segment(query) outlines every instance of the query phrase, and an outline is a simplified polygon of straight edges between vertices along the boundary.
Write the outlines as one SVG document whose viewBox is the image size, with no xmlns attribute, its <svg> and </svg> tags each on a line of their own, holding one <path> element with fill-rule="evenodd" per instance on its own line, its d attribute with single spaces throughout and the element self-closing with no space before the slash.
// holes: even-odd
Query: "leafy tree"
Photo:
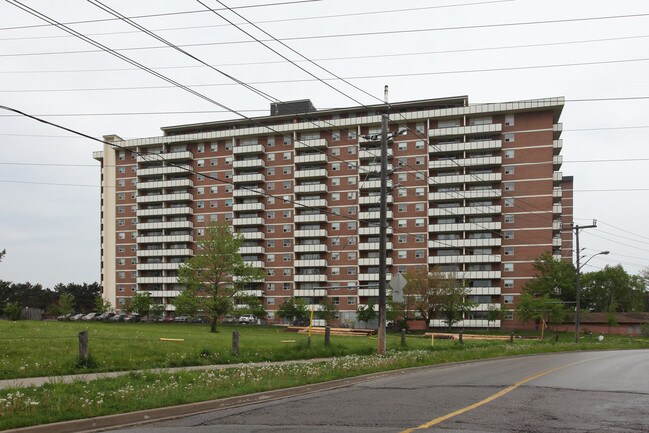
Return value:
<svg viewBox="0 0 649 433">
<path fill-rule="evenodd" d="M 629 275 L 621 265 L 611 266 L 607 266 L 602 270 L 583 274 L 581 279 L 582 283 L 582 306 L 586 309 L 597 312 L 627 312 L 644 311 L 645 282 L 641 276 Z"/>
<path fill-rule="evenodd" d="M 491 305 L 489 305 L 487 313 L 487 317 L 488 329 L 491 322 L 495 322 L 497 320 L 502 320 L 503 317 L 505 312 L 502 308 L 501 306 Z"/>
<path fill-rule="evenodd" d="M 180 293 L 179 295 L 174 298 L 173 303 L 175 307 L 175 314 L 178 316 L 184 315 L 187 316 L 196 316 L 199 311 L 201 300 L 197 294 L 195 289 L 188 288 Z"/>
<path fill-rule="evenodd" d="M 319 304 L 322 308 L 316 312 L 317 317 L 324 320 L 329 323 L 338 318 L 338 308 L 333 303 L 332 299 L 325 296 L 320 300 Z"/>
<path fill-rule="evenodd" d="M 6 249 L 2 249 L 4 250 L 0 251 L 0 263 L 6 254 Z"/>
<path fill-rule="evenodd" d="M 551 253 L 547 252 L 538 257 L 535 261 L 533 267 L 536 275 L 524 285 L 523 292 L 527 293 L 533 296 L 542 297 L 546 295 L 559 298 L 564 301 L 575 301 L 575 293 L 576 271 L 572 263 L 555 259 Z"/>
<path fill-rule="evenodd" d="M 74 312 L 74 307 L 75 301 L 74 296 L 68 293 L 62 293 L 59 298 L 59 313 L 63 315 L 70 314 Z"/>
<path fill-rule="evenodd" d="M 441 272 L 436 267 L 429 271 L 424 268 L 412 272 L 406 275 L 408 282 L 404 289 L 407 309 L 417 311 L 428 324 L 433 318 L 442 317 L 449 329 L 463 318 L 465 314 L 476 304 L 469 300 L 470 289 L 463 287 L 460 281 L 452 274 Z"/>
<path fill-rule="evenodd" d="M 54 288 L 54 290 L 59 296 L 63 293 L 71 294 L 75 300 L 74 311 L 85 313 L 92 311 L 95 307 L 96 298 L 101 295 L 101 288 L 98 282 L 94 282 L 90 284 L 84 283 L 83 284 L 71 283 L 65 285 L 61 283 L 57 284 Z"/>
<path fill-rule="evenodd" d="M 285 298 L 277 311 L 278 317 L 287 320 L 293 324 L 300 324 L 307 320 L 309 316 L 309 312 L 306 306 L 306 303 L 303 299 L 291 297 L 293 298 Z"/>
<path fill-rule="evenodd" d="M 267 317 L 267 313 L 261 300 L 261 299 L 256 296 L 252 295 L 245 295 L 241 296 L 237 296 L 237 301 L 238 305 L 243 307 L 237 307 L 237 314 L 252 314 L 259 318 L 263 319 Z"/>
<path fill-rule="evenodd" d="M 137 292 L 134 296 L 130 298 L 130 306 L 131 310 L 141 316 L 148 316 L 151 307 L 152 301 L 151 296 L 149 292 Z"/>
<path fill-rule="evenodd" d="M 178 279 L 180 284 L 185 284 L 187 288 L 196 289 L 200 291 L 203 310 L 211 317 L 211 332 L 216 332 L 217 319 L 230 311 L 233 298 L 238 291 L 236 285 L 242 286 L 251 281 L 263 278 L 263 273 L 260 269 L 254 268 L 244 262 L 239 252 L 244 240 L 240 234 L 233 233 L 229 225 L 211 225 L 207 229 L 204 237 L 197 244 L 197 250 L 195 255 L 180 266 Z"/>
<path fill-rule="evenodd" d="M 151 304 L 149 313 L 151 317 L 157 320 L 163 317 L 165 311 L 165 307 L 163 304 L 153 303 L 155 304 Z"/>
<path fill-rule="evenodd" d="M 375 311 L 373 303 L 369 303 L 363 307 L 358 307 L 356 314 L 358 320 L 365 323 L 366 328 L 368 326 L 368 322 L 374 320 L 378 317 L 378 313 L 379 312 Z M 387 310 L 386 312 L 386 319 L 387 317 Z"/>
<path fill-rule="evenodd" d="M 14 302 L 10 303 L 7 303 L 4 308 L 3 310 L 5 314 L 8 318 L 9 320 L 16 321 L 21 319 L 22 308 L 21 307 L 18 303 Z"/>
<path fill-rule="evenodd" d="M 105 299 L 104 299 L 101 295 L 96 297 L 95 302 L 95 306 L 94 310 L 100 314 L 110 311 L 112 308 L 111 302 Z"/>
<path fill-rule="evenodd" d="M 563 303 L 559 300 L 551 297 L 547 294 L 541 297 L 532 296 L 531 294 L 525 293 L 520 297 L 519 301 L 516 305 L 516 315 L 521 322 L 527 323 L 532 320 L 537 324 L 544 320 L 547 323 L 559 323 L 563 321 L 564 313 Z"/>
</svg>

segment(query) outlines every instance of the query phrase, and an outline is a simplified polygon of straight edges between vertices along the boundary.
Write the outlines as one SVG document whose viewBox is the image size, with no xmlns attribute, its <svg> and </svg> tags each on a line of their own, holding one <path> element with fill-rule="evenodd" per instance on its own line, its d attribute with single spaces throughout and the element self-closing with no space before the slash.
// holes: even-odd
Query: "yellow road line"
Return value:
<svg viewBox="0 0 649 433">
<path fill-rule="evenodd" d="M 417 430 L 429 428 L 444 421 L 479 407 L 499 398 L 526 383 L 537 378 L 564 368 L 589 361 L 591 360 L 583 360 L 556 367 L 526 378 L 521 380 L 506 388 L 480 401 L 468 406 L 443 416 L 439 417 L 419 426 L 403 430 L 399 433 L 411 433 Z"/>
</svg>

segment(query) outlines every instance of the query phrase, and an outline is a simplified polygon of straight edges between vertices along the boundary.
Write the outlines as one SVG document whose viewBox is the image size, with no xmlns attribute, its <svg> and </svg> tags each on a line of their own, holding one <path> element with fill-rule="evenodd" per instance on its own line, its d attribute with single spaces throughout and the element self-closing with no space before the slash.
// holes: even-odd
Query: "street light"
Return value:
<svg viewBox="0 0 649 433">
<path fill-rule="evenodd" d="M 611 252 L 607 251 L 602 251 L 595 254 L 590 257 L 580 266 L 580 251 L 578 249 L 576 258 L 577 260 L 577 264 L 576 268 L 577 272 L 576 279 L 576 300 L 575 323 L 575 342 L 578 343 L 579 341 L 580 314 L 580 300 L 581 280 L 581 268 L 587 264 L 590 260 L 596 256 L 601 255 L 607 255 Z"/>
</svg>

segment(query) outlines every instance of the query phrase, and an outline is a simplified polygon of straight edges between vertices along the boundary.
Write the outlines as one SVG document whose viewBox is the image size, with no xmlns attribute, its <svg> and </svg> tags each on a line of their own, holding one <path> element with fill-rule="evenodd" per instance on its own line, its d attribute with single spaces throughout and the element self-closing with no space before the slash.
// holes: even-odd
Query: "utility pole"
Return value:
<svg viewBox="0 0 649 433">
<path fill-rule="evenodd" d="M 386 85 L 384 89 L 384 101 L 386 105 L 385 110 L 382 115 L 381 132 L 381 149 L 380 153 L 381 157 L 380 196 L 379 243 L 379 295 L 378 342 L 377 353 L 380 355 L 385 353 L 386 349 L 386 291 L 387 263 L 386 259 L 387 225 L 387 194 L 388 190 L 387 183 L 388 167 L 387 163 L 388 159 L 388 122 L 389 118 L 388 109 L 388 86 Z"/>
<path fill-rule="evenodd" d="M 597 220 L 593 220 L 593 224 L 585 226 L 574 225 L 571 230 L 574 230 L 576 238 L 576 272 L 577 270 L 576 279 L 576 299 L 575 322 L 575 343 L 579 343 L 580 323 L 580 302 L 581 280 L 581 272 L 580 257 L 581 253 L 579 241 L 579 231 L 584 229 L 591 228 L 597 228 L 596 221 Z"/>
</svg>

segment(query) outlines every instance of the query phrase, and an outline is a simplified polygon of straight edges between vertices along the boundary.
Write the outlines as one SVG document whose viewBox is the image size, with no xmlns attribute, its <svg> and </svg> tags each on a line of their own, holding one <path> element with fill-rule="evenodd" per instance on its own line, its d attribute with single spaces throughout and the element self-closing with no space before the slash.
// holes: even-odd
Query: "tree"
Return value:
<svg viewBox="0 0 649 433">
<path fill-rule="evenodd" d="M 162 318 L 164 314 L 165 310 L 165 306 L 162 304 L 155 303 L 150 306 L 150 310 L 149 312 L 151 317 L 157 320 Z"/>
<path fill-rule="evenodd" d="M 16 321 L 21 319 L 22 308 L 21 307 L 18 303 L 14 302 L 10 303 L 7 303 L 4 308 L 3 311 L 9 320 Z"/>
<path fill-rule="evenodd" d="M 100 295 L 96 297 L 95 302 L 95 311 L 99 313 L 100 314 L 110 311 L 112 308 L 111 302 L 105 299 Z"/>
<path fill-rule="evenodd" d="M 74 307 L 75 301 L 74 296 L 68 293 L 62 293 L 59 298 L 59 310 L 60 314 L 65 315 L 70 314 L 74 312 Z"/>
<path fill-rule="evenodd" d="M 174 298 L 173 303 L 175 307 L 175 314 L 178 316 L 182 315 L 187 316 L 195 316 L 198 314 L 201 300 L 197 294 L 195 289 L 188 288 L 183 291 L 177 296 Z"/>
<path fill-rule="evenodd" d="M 503 317 L 505 312 L 502 308 L 501 306 L 491 305 L 489 305 L 487 312 L 487 317 L 488 329 L 491 322 L 495 322 L 497 320 L 502 320 Z"/>
<path fill-rule="evenodd" d="M 134 296 L 130 298 L 130 310 L 141 316 L 148 316 L 151 306 L 152 300 L 151 296 L 149 292 L 137 292 Z"/>
<path fill-rule="evenodd" d="M 538 324 L 542 321 L 549 323 L 559 323 L 563 321 L 564 313 L 563 303 L 559 300 L 551 297 L 547 294 L 541 297 L 536 297 L 528 293 L 526 293 L 520 296 L 519 302 L 516 305 L 516 315 L 519 320 L 524 323 L 532 321 Z"/>
<path fill-rule="evenodd" d="M 303 299 L 291 297 L 293 298 L 285 298 L 277 311 L 278 317 L 287 320 L 293 324 L 302 324 L 309 318 L 309 311 L 307 310 L 306 303 Z"/>
<path fill-rule="evenodd" d="M 331 298 L 325 296 L 320 300 L 319 304 L 322 308 L 316 312 L 317 318 L 324 320 L 329 323 L 338 318 L 338 308 L 334 304 Z"/>
<path fill-rule="evenodd" d="M 435 318 L 440 317 L 445 321 L 449 329 L 463 318 L 465 314 L 476 304 L 469 300 L 470 289 L 463 287 L 461 282 L 451 273 L 444 273 L 433 267 L 430 271 L 424 268 L 405 275 L 408 283 L 404 289 L 407 309 L 417 311 L 424 320 L 428 323 Z"/>
<path fill-rule="evenodd" d="M 586 309 L 597 312 L 629 312 L 644 311 L 644 305 L 645 283 L 641 276 L 629 275 L 621 265 L 611 266 L 606 265 L 604 269 L 598 271 L 586 273 L 582 275 L 582 306 Z"/>
<path fill-rule="evenodd" d="M 523 292 L 528 293 L 533 296 L 542 297 L 546 295 L 559 298 L 564 301 L 575 301 L 575 293 L 576 271 L 572 263 L 555 259 L 551 253 L 547 252 L 538 257 L 535 261 L 533 267 L 536 275 L 524 285 Z"/>
<path fill-rule="evenodd" d="M 267 313 L 261 300 L 257 296 L 251 295 L 245 295 L 237 297 L 238 304 L 244 307 L 237 308 L 237 312 L 241 314 L 252 314 L 261 319 L 266 319 Z"/>
<path fill-rule="evenodd" d="M 374 303 L 369 303 L 363 307 L 360 307 L 357 309 L 356 316 L 359 321 L 364 322 L 366 327 L 368 326 L 368 322 L 374 320 L 378 317 L 378 313 L 374 308 Z"/>
<path fill-rule="evenodd" d="M 83 284 L 71 283 L 65 285 L 61 283 L 57 284 L 54 288 L 54 290 L 59 296 L 63 293 L 69 293 L 74 297 L 75 301 L 74 310 L 83 313 L 88 313 L 94 309 L 97 296 L 101 295 L 101 287 L 96 281 L 90 284 L 84 283 Z"/>
<path fill-rule="evenodd" d="M 4 250 L 0 251 L 0 263 L 6 254 L 6 249 L 2 249 Z"/>
<path fill-rule="evenodd" d="M 197 242 L 197 250 L 194 256 L 181 265 L 179 269 L 178 281 L 189 288 L 199 290 L 203 311 L 209 315 L 211 320 L 211 332 L 216 332 L 217 319 L 230 311 L 233 298 L 237 292 L 237 285 L 242 286 L 252 281 L 263 278 L 264 274 L 260 269 L 252 267 L 242 260 L 239 250 L 244 241 L 242 235 L 234 233 L 228 225 L 211 225 L 207 229 L 203 238 Z"/>
</svg>

